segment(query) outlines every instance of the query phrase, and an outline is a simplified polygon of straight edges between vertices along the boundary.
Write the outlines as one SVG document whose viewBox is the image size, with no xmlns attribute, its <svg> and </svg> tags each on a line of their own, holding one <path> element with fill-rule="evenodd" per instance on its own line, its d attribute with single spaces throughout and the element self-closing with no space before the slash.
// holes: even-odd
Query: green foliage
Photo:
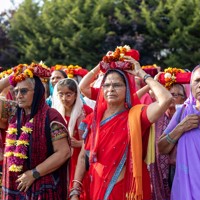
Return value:
<svg viewBox="0 0 200 200">
<path fill-rule="evenodd" d="M 15 64 L 17 60 L 17 54 L 18 56 L 16 49 L 14 48 L 13 47 L 12 43 L 8 36 L 9 23 L 9 19 L 11 15 L 12 17 L 13 11 L 6 11 L 8 12 L 4 12 L 0 13 L 0 66 L 1 66 L 6 69 L 11 67 L 11 66 L 15 65 Z"/>
<path fill-rule="evenodd" d="M 113 50 L 118 46 L 127 44 L 140 51 L 141 57 L 140 61 L 142 65 L 152 64 L 156 63 L 164 68 L 169 66 L 191 68 L 198 64 L 200 59 L 199 48 L 200 40 L 198 36 L 200 27 L 200 7 L 199 0 L 96 0 L 45 0 L 41 1 L 25 0 L 23 2 L 10 19 L 10 26 L 6 26 L 5 33 L 9 33 L 9 39 L 18 52 L 17 57 L 17 63 L 29 63 L 33 61 L 44 61 L 48 66 L 52 66 L 56 64 L 63 64 L 68 65 L 73 64 L 77 64 L 89 69 L 93 67 L 98 63 L 108 50 Z"/>
<path fill-rule="evenodd" d="M 159 63 L 164 67 L 171 66 L 187 68 L 191 69 L 199 63 L 200 57 L 199 50 L 200 52 L 200 37 L 199 39 L 198 34 L 200 27 L 200 5 L 198 0 L 190 0 L 186 1 L 182 0 L 167 0 L 163 1 L 159 1 L 152 11 L 149 7 L 149 2 L 147 3 L 143 2 L 141 8 L 142 12 L 142 16 L 145 20 L 147 24 L 147 34 L 150 35 L 152 43 L 151 42 L 152 47 L 151 49 L 159 59 L 157 63 Z"/>
</svg>

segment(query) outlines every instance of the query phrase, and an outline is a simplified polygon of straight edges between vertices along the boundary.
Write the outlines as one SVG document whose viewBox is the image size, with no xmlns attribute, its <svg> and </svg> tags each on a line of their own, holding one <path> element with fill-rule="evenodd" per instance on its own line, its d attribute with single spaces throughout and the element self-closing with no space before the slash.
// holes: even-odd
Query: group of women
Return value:
<svg viewBox="0 0 200 200">
<path fill-rule="evenodd" d="M 131 199 L 135 200 L 170 199 L 168 184 L 164 189 L 159 186 L 164 185 L 163 180 L 168 178 L 168 174 L 163 177 L 166 162 L 166 156 L 157 156 L 156 162 L 150 166 L 150 173 L 144 159 L 148 156 L 148 149 L 155 141 L 150 140 L 150 129 L 153 124 L 160 130 L 156 134 L 156 153 L 168 154 L 177 145 L 177 154 L 176 171 L 172 189 L 172 199 L 197 199 L 199 195 L 194 185 L 199 181 L 194 175 L 198 163 L 198 145 L 200 86 L 200 67 L 195 68 L 191 80 L 191 93 L 187 101 L 183 86 L 177 84 L 168 90 L 143 70 L 135 56 L 124 56 L 120 62 L 115 62 L 115 67 L 110 67 L 106 64 L 101 62 L 93 69 L 84 76 L 80 83 L 70 78 L 60 70 L 49 73 L 48 69 L 39 65 L 32 71 L 33 77 L 27 75 L 25 65 L 21 73 L 14 69 L 12 74 L 0 80 L 0 92 L 11 85 L 13 88 L 14 100 L 9 100 L 5 98 L 0 98 L 0 117 L 2 121 L 7 123 L 7 134 L 5 140 L 2 183 L 2 200 L 8 200 L 29 199 L 33 200 L 46 199 L 67 199 L 76 200 L 81 199 L 90 200 L 116 200 Z M 147 87 L 154 95 L 155 100 L 148 104 L 140 104 L 140 98 L 146 93 L 146 89 L 136 91 L 135 80 L 136 76 L 143 80 Z M 45 99 L 45 89 L 40 77 L 48 77 L 53 86 L 49 97 Z M 100 71 L 104 72 L 98 88 L 92 86 Z M 83 96 L 96 101 L 94 109 L 85 104 Z M 184 108 L 175 110 L 175 104 L 182 104 L 185 100 Z M 196 156 L 189 162 L 188 153 Z M 180 179 L 186 181 L 180 185 Z M 156 182 L 158 176 L 161 182 Z M 195 146 L 189 149 L 189 145 Z M 197 164 L 193 166 L 192 162 Z M 184 155 L 183 159 L 180 154 Z"/>
</svg>

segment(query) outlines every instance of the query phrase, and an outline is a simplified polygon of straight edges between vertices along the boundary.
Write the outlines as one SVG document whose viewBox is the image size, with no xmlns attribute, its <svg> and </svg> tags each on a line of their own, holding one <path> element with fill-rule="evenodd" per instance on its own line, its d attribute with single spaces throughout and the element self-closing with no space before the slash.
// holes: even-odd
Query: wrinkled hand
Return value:
<svg viewBox="0 0 200 200">
<path fill-rule="evenodd" d="M 71 146 L 77 148 L 78 147 L 82 147 L 83 140 L 78 140 L 73 137 L 69 138 L 71 139 Z"/>
<path fill-rule="evenodd" d="M 27 191 L 31 185 L 32 185 L 35 180 L 36 179 L 32 176 L 32 172 L 33 171 L 29 170 L 23 173 L 24 174 L 19 175 L 17 180 L 15 181 L 20 184 L 18 185 L 17 189 L 21 191 L 27 192 Z"/>
<path fill-rule="evenodd" d="M 124 61 L 131 63 L 133 66 L 133 70 L 125 70 L 128 72 L 134 75 L 138 75 L 139 71 L 141 68 L 140 63 L 130 56 L 124 56 Z"/>
<path fill-rule="evenodd" d="M 200 120 L 200 116 L 199 116 L 195 114 L 193 114 L 186 116 L 180 123 L 180 124 L 183 128 L 183 132 L 185 132 L 193 129 L 198 127 L 199 125 Z"/>
</svg>

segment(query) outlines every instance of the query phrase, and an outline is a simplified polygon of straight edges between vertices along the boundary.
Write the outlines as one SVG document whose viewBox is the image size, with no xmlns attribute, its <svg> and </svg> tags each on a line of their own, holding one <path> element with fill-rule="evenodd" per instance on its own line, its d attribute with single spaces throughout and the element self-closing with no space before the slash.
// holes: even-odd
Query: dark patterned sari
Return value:
<svg viewBox="0 0 200 200">
<path fill-rule="evenodd" d="M 67 199 L 67 188 L 68 184 L 67 175 L 67 162 L 54 172 L 41 177 L 33 182 L 27 192 L 20 192 L 17 188 L 18 184 L 16 181 L 21 173 L 34 168 L 48 158 L 53 152 L 53 148 L 52 141 L 65 137 L 69 139 L 68 134 L 65 123 L 61 115 L 56 110 L 49 107 L 45 102 L 44 95 L 43 91 L 38 93 L 37 89 L 41 87 L 40 81 L 39 84 L 37 78 L 36 83 L 34 98 L 38 100 L 35 101 L 33 98 L 33 102 L 32 106 L 36 107 L 36 112 L 33 108 L 29 116 L 25 116 L 23 110 L 18 108 L 13 102 L 8 101 L 4 103 L 4 108 L 6 108 L 8 112 L 7 113 L 10 124 L 15 123 L 16 121 L 23 125 L 33 117 L 34 118 L 33 123 L 33 131 L 30 137 L 30 143 L 28 151 L 28 159 L 24 163 L 23 168 L 23 172 L 12 172 L 8 170 L 8 161 L 7 157 L 4 157 L 3 177 L 2 184 L 2 200 L 20 200 L 24 199 L 31 200 L 43 200 L 47 199 L 51 200 L 56 200 Z M 14 110 L 16 115 L 12 115 Z M 4 117 L 6 117 L 6 111 L 5 113 Z"/>
<path fill-rule="evenodd" d="M 165 113 L 155 124 L 155 138 L 156 142 L 155 149 L 156 158 L 155 159 L 155 163 L 151 164 L 150 167 L 150 173 L 152 188 L 152 192 L 153 200 L 169 200 L 170 198 L 170 189 L 168 184 L 169 170 L 169 156 L 167 155 L 163 155 L 159 154 L 158 148 L 157 144 L 160 137 L 167 126 L 170 120 L 168 116 Z"/>
</svg>

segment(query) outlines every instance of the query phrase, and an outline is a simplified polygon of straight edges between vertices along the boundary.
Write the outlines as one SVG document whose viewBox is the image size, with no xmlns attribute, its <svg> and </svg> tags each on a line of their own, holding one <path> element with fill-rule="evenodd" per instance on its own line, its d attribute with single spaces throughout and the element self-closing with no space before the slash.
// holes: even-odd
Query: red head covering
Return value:
<svg viewBox="0 0 200 200">
<path fill-rule="evenodd" d="M 151 75 L 153 78 L 158 72 L 158 67 L 154 65 L 145 65 L 147 66 L 142 66 L 142 68 L 146 73 Z"/>
<path fill-rule="evenodd" d="M 107 107 L 107 103 L 104 98 L 103 90 L 102 89 L 102 85 L 104 84 L 107 74 L 111 72 L 111 71 L 115 71 L 124 77 L 126 86 L 126 92 L 125 107 L 127 107 L 127 109 L 129 109 L 134 105 L 140 104 L 140 100 L 138 99 L 137 95 L 134 95 L 136 91 L 135 89 L 135 85 L 134 76 L 124 71 L 116 69 L 109 69 L 105 74 L 101 84 L 99 93 L 98 97 L 96 101 L 96 105 L 94 111 L 94 115 L 92 121 L 93 126 L 92 131 L 92 142 L 90 158 L 90 162 L 96 162 L 98 158 L 98 156 L 96 152 L 98 147 L 98 143 L 99 133 L 100 122 L 105 111 Z"/>
<path fill-rule="evenodd" d="M 187 72 L 183 69 L 175 68 L 168 67 L 170 68 L 165 69 L 163 73 L 159 76 L 159 82 L 164 85 L 165 85 L 166 88 L 170 89 L 170 88 L 173 83 L 177 83 L 184 84 L 190 83 L 191 73 L 192 72 Z"/>
</svg>

